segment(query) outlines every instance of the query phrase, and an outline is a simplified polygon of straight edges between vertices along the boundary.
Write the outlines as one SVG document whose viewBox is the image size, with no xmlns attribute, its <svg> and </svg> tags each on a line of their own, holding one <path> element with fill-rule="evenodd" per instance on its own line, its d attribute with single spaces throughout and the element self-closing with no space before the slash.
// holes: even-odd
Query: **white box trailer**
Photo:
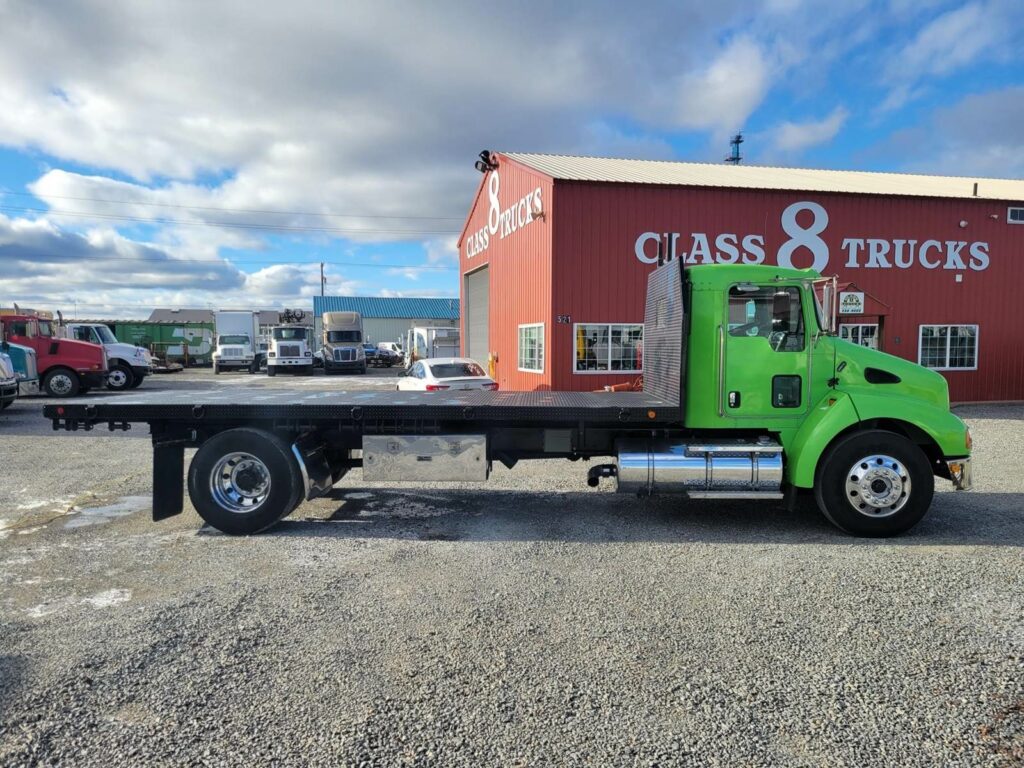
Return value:
<svg viewBox="0 0 1024 768">
<path fill-rule="evenodd" d="M 415 327 L 408 329 L 404 353 L 405 366 L 409 367 L 417 360 L 442 357 L 459 357 L 461 348 L 460 331 L 459 327 L 429 327 Z"/>
</svg>

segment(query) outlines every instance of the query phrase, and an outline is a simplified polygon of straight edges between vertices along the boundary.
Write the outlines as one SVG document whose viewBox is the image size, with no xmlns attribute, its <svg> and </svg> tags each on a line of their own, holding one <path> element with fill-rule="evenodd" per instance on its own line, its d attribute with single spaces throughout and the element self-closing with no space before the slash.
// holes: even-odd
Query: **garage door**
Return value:
<svg viewBox="0 0 1024 768">
<path fill-rule="evenodd" d="M 464 295 L 466 300 L 465 315 L 465 326 L 467 338 L 465 345 L 467 356 L 486 367 L 489 347 L 489 268 L 484 268 L 465 276 L 465 288 Z"/>
</svg>

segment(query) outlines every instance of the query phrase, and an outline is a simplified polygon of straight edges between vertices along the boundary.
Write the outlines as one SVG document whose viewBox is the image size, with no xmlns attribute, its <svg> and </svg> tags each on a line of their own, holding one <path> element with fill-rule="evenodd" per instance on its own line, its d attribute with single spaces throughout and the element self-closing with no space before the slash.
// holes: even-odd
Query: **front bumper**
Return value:
<svg viewBox="0 0 1024 768">
<path fill-rule="evenodd" d="M 325 370 L 351 371 L 360 370 L 367 364 L 365 358 L 352 361 L 334 361 L 329 359 L 325 359 L 324 364 Z"/>
<path fill-rule="evenodd" d="M 313 360 L 310 356 L 309 358 L 267 358 L 267 364 L 276 367 L 309 367 L 313 365 Z"/>
<path fill-rule="evenodd" d="M 970 456 L 965 458 L 949 459 L 945 462 L 949 472 L 949 476 L 956 490 L 969 490 L 973 487 L 972 470 L 972 464 Z"/>
<path fill-rule="evenodd" d="M 12 378 L 12 379 L 0 381 L 0 403 L 8 404 L 17 399 L 19 392 L 19 388 L 17 380 Z"/>
<path fill-rule="evenodd" d="M 213 362 L 221 368 L 250 368 L 254 362 L 254 358 L 222 358 L 220 359 L 215 359 Z"/>
<path fill-rule="evenodd" d="M 132 365 L 131 369 L 136 378 L 143 378 L 151 373 L 151 369 L 148 365 L 142 366 L 138 366 Z"/>
</svg>

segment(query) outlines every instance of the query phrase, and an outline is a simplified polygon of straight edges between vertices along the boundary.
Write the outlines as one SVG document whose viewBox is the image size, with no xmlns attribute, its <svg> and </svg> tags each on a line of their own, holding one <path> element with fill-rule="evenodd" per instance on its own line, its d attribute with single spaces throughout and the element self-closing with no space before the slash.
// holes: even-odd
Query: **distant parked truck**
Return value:
<svg viewBox="0 0 1024 768">
<path fill-rule="evenodd" d="M 215 319 L 217 346 L 213 354 L 214 373 L 219 374 L 224 370 L 246 370 L 250 373 L 255 373 L 257 369 L 257 343 L 259 335 L 257 313 L 250 311 L 225 310 L 215 312 Z"/>
<path fill-rule="evenodd" d="M 456 327 L 413 327 L 408 330 L 405 346 L 405 363 L 406 369 L 418 360 L 439 357 L 458 357 L 460 352 L 460 330 Z"/>
<path fill-rule="evenodd" d="M 18 385 L 18 397 L 25 397 L 38 395 L 40 391 L 38 372 L 37 357 L 35 352 L 32 348 L 22 345 L 5 341 L 0 344 L 0 348 L 11 360 Z"/>
<path fill-rule="evenodd" d="M 42 388 L 48 395 L 58 397 L 70 397 L 86 393 L 92 388 L 105 386 L 109 374 L 105 350 L 101 345 L 70 339 L 59 338 L 52 317 L 45 313 L 0 314 L 4 340 L 32 348 L 36 354 Z"/>
<path fill-rule="evenodd" d="M 0 351 L 0 409 L 5 409 L 11 405 L 17 399 L 19 391 L 18 382 L 11 359 L 5 351 Z"/>
<path fill-rule="evenodd" d="M 148 351 L 142 347 L 118 341 L 108 325 L 97 323 L 70 322 L 65 324 L 65 337 L 102 345 L 107 354 L 109 371 L 106 385 L 109 390 L 122 391 L 140 386 L 153 367 L 152 358 Z"/>
<path fill-rule="evenodd" d="M 211 365 L 214 346 L 215 331 L 213 322 L 118 321 L 101 321 L 109 327 L 118 341 L 147 348 L 154 358 L 158 358 L 168 363 L 180 363 L 186 366 Z"/>
<path fill-rule="evenodd" d="M 307 326 L 290 324 L 274 327 L 271 333 L 270 347 L 267 353 L 267 376 L 273 376 L 282 371 L 289 371 L 313 376 L 314 370 L 312 345 L 314 334 L 313 329 Z"/>
<path fill-rule="evenodd" d="M 325 373 L 330 374 L 347 371 L 351 371 L 366 374 L 367 365 L 363 343 L 363 330 L 362 317 L 358 312 L 346 311 L 326 312 L 323 316 L 323 354 Z"/>
</svg>

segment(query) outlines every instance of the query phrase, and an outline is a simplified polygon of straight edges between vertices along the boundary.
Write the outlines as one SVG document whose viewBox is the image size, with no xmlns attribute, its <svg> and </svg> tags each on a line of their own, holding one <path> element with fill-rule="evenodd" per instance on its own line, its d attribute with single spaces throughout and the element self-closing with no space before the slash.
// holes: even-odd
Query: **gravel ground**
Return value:
<svg viewBox="0 0 1024 768">
<path fill-rule="evenodd" d="M 19 765 L 602 765 L 1021 765 L 1024 751 L 1024 406 L 963 407 L 976 440 L 976 491 L 938 493 L 930 516 L 908 536 L 886 541 L 855 540 L 834 530 L 809 506 L 790 512 L 768 505 L 642 501 L 586 488 L 584 464 L 528 461 L 510 472 L 500 468 L 486 489 L 449 484 L 413 489 L 363 483 L 357 471 L 344 478 L 334 497 L 307 504 L 269 534 L 236 540 L 202 527 L 193 510 L 156 525 L 148 520 L 150 445 L 143 429 L 119 435 L 51 433 L 35 402 L 20 402 L 0 417 L 0 764 Z M 191 372 L 146 381 L 146 388 L 393 386 L 393 372 L 352 378 L 276 379 Z"/>
</svg>

